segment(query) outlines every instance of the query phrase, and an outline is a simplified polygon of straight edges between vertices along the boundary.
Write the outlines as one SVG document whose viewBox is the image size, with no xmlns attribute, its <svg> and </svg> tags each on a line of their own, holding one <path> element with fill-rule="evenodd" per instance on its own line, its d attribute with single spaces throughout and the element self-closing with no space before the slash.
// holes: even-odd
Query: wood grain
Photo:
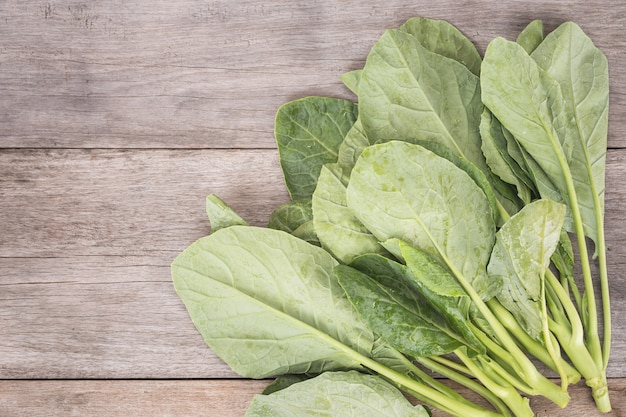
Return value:
<svg viewBox="0 0 626 417">
<path fill-rule="evenodd" d="M 125 380 L 110 381 L 90 380 L 86 381 L 0 381 L 0 411 L 3 417 L 102 417 L 150 416 L 171 417 L 183 416 L 188 417 L 243 417 L 246 409 L 255 394 L 259 394 L 270 381 L 196 380 L 175 380 L 155 381 Z M 602 414 L 595 411 L 587 389 L 582 383 L 570 388 L 574 398 L 564 410 L 540 398 L 533 398 L 531 402 L 538 417 L 621 417 L 626 411 L 626 379 L 615 379 L 610 381 L 614 410 L 610 413 Z M 445 417 L 449 415 L 433 409 L 433 417 Z M 473 398 L 467 392 L 460 390 L 467 398 Z"/>
<path fill-rule="evenodd" d="M 411 2 L 392 0 L 383 2 L 348 0 L 341 1 L 325 0 L 285 2 L 166 0 L 131 2 L 117 0 L 104 2 L 86 1 L 25 2 L 10 0 L 0 3 L 0 96 L 0 147 L 147 148 L 273 148 L 274 144 L 272 132 L 275 110 L 286 101 L 308 95 L 352 97 L 337 79 L 342 72 L 361 67 L 370 48 L 386 28 L 397 27 L 412 15 L 446 19 L 457 26 L 482 50 L 495 35 L 514 39 L 523 27 L 533 19 L 542 19 L 549 31 L 567 19 L 578 22 L 609 58 L 611 73 L 611 118 L 617 119 L 626 112 L 626 69 L 622 52 L 626 44 L 623 32 L 626 21 L 626 3 L 622 1 L 463 1 Z M 626 128 L 620 122 L 610 125 L 610 147 L 626 147 Z"/>
<path fill-rule="evenodd" d="M 171 284 L 169 264 L 178 253 L 210 229 L 203 207 L 205 194 L 216 192 L 254 224 L 263 225 L 274 207 L 287 200 L 275 150 L 118 150 L 86 149 L 36 150 L 13 149 L 0 151 L 0 209 L 4 218 L 0 242 L 0 378 L 218 378 L 235 376 L 206 346 L 195 330 Z M 626 219 L 626 190 L 618 185 L 626 175 L 626 150 L 611 150 L 607 161 L 607 235 L 613 300 L 626 299 L 626 231 L 620 226 Z M 609 376 L 626 378 L 626 340 L 616 336 Z M 626 335 L 626 304 L 616 301 L 612 309 L 616 335 Z"/>
<path fill-rule="evenodd" d="M 172 288 L 168 266 L 175 255 L 210 229 L 204 211 L 204 196 L 216 192 L 254 225 L 264 225 L 273 207 L 289 200 L 281 176 L 273 135 L 274 114 L 281 103 L 308 95 L 354 98 L 337 79 L 343 72 L 361 67 L 370 48 L 386 28 L 396 27 L 413 15 L 445 19 L 457 26 L 483 51 L 490 40 L 498 35 L 513 39 L 532 19 L 542 19 L 549 31 L 567 19 L 579 23 L 609 59 L 611 83 L 606 209 L 614 326 L 613 356 L 609 369 L 615 411 L 610 416 L 621 416 L 626 408 L 626 303 L 626 233 L 622 225 L 626 222 L 626 124 L 621 116 L 626 113 L 626 2 L 595 0 L 524 1 L 502 0 L 433 1 L 299 0 L 289 2 L 241 0 L 67 1 L 28 2 L 9 0 L 0 2 L 0 417 L 45 416 L 243 416 L 249 400 L 269 382 L 241 380 L 205 346 Z M 597 416 L 585 386 L 572 387 L 573 403 L 564 411 L 539 400 L 532 401 L 538 416 Z"/>
</svg>

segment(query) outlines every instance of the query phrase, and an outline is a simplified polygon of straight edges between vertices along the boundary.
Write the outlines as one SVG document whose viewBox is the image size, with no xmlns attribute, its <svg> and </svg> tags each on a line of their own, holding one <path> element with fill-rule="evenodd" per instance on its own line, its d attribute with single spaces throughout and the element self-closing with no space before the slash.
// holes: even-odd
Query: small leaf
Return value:
<svg viewBox="0 0 626 417">
<path fill-rule="evenodd" d="M 347 100 L 323 97 L 307 97 L 302 99 L 289 102 L 281 106 L 277 113 L 275 123 L 275 134 L 281 165 L 289 193 L 293 201 L 309 199 L 314 191 L 319 173 L 324 164 L 337 161 L 338 151 L 340 145 L 357 118 L 357 105 Z"/>
<path fill-rule="evenodd" d="M 357 69 L 359 70 L 354 70 L 344 73 L 340 77 L 340 79 L 344 84 L 349 89 L 356 95 L 358 96 L 358 85 L 360 80 L 361 72 L 363 70 Z"/>
<path fill-rule="evenodd" d="M 231 208 L 222 200 L 214 194 L 211 194 L 206 197 L 206 212 L 210 222 L 212 233 L 223 228 L 235 225 L 247 225 L 248 223 L 243 219 Z"/>
<path fill-rule="evenodd" d="M 550 259 L 559 242 L 565 214 L 565 206 L 550 200 L 538 200 L 527 205 L 507 222 L 496 234 L 496 242 L 488 268 L 489 275 L 494 278 L 501 279 L 504 284 L 497 298 L 514 316 L 527 333 L 537 340 L 541 340 L 542 328 L 542 314 L 541 304 L 544 275 L 550 264 Z"/>
<path fill-rule="evenodd" d="M 308 200 L 303 201 L 293 201 L 280 206 L 272 212 L 268 223 L 268 227 L 274 229 L 284 231 L 291 234 L 299 227 L 313 218 L 311 206 L 311 202 Z"/>
</svg>

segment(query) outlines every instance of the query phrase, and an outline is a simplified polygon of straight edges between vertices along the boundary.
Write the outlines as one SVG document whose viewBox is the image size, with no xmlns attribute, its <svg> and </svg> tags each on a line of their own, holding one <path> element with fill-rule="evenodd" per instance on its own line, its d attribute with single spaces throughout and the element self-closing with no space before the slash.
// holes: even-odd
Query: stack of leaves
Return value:
<svg viewBox="0 0 626 417">
<path fill-rule="evenodd" d="M 544 37 L 543 23 L 533 20 L 514 42 L 497 37 L 489 44 L 483 57 L 460 31 L 445 21 L 413 17 L 398 29 L 386 31 L 370 51 L 363 68 L 343 74 L 342 81 L 358 98 L 357 102 L 325 97 L 308 97 L 287 103 L 278 110 L 275 131 L 282 169 L 292 201 L 274 210 L 267 228 L 251 226 L 213 194 L 206 199 L 212 233 L 189 246 L 171 265 L 175 288 L 209 347 L 239 374 L 252 379 L 279 376 L 263 395 L 256 396 L 245 416 L 341 415 L 378 416 L 428 416 L 424 405 L 413 406 L 400 391 L 422 403 L 456 416 L 533 416 L 528 397 L 542 395 L 563 408 L 569 402 L 568 385 L 584 378 L 600 411 L 611 410 L 606 379 L 611 334 L 603 218 L 604 177 L 608 118 L 608 75 L 606 58 L 575 23 L 566 22 Z M 474 403 L 445 384 L 448 379 L 485 399 Z M 598 263 L 597 276 L 592 275 L 590 246 Z M 603 336 L 599 336 L 599 317 L 603 319 Z M 580 269 L 582 277 L 576 281 L 574 271 Z M 559 375 L 560 383 L 548 378 Z"/>
</svg>

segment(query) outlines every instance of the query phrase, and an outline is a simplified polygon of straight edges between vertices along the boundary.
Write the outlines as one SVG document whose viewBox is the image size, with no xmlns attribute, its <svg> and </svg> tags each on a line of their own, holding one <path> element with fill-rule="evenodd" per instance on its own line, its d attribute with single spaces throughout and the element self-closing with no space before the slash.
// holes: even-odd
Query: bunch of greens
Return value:
<svg viewBox="0 0 626 417">
<path fill-rule="evenodd" d="M 213 194 L 206 199 L 212 233 L 191 245 L 171 264 L 175 287 L 207 344 L 238 374 L 252 379 L 279 376 L 263 395 L 256 396 L 245 416 L 285 415 L 429 416 L 426 407 L 410 405 L 400 390 L 424 404 L 457 416 L 533 416 L 528 398 L 540 394 L 563 408 L 569 403 L 568 385 L 584 378 L 600 411 L 610 411 L 606 375 L 611 333 L 603 222 L 604 178 L 608 114 L 607 60 L 577 25 L 568 21 L 544 37 L 542 22 L 532 21 L 514 42 L 496 37 L 482 58 L 470 40 L 446 21 L 413 18 L 397 29 L 386 31 L 372 48 L 363 67 L 340 77 L 359 102 L 323 97 L 308 97 L 284 104 L 277 112 L 275 131 L 282 169 L 292 201 L 275 209 L 266 228 L 251 226 Z M 444 383 L 449 379 L 484 398 L 480 404 L 470 401 Z M 590 245 L 598 262 L 597 276 L 592 276 Z M 582 273 L 582 284 L 573 278 L 578 262 Z M 604 335 L 599 337 L 599 315 L 603 318 Z M 559 375 L 560 385 L 547 377 Z M 601 299 L 602 311 L 597 311 L 596 299 Z"/>
</svg>

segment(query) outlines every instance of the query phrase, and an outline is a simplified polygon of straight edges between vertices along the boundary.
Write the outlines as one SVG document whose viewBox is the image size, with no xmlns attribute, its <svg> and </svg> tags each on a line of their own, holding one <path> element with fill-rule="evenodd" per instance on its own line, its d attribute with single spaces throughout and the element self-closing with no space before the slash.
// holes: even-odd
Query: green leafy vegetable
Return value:
<svg viewBox="0 0 626 417">
<path fill-rule="evenodd" d="M 247 377 L 260 378 L 287 373 L 319 373 L 326 370 L 360 368 L 359 362 L 343 351 L 344 344 L 354 351 L 364 354 L 371 352 L 374 336 L 358 318 L 332 273 L 337 263 L 328 253 L 284 232 L 248 226 L 233 226 L 218 231 L 196 242 L 176 258 L 172 265 L 173 277 L 176 290 L 184 301 L 194 322 L 210 347 L 238 373 Z"/>
<path fill-rule="evenodd" d="M 544 36 L 543 22 L 540 20 L 535 20 L 531 21 L 518 36 L 516 42 L 526 50 L 526 52 L 530 54 L 543 42 Z"/>
<path fill-rule="evenodd" d="M 513 42 L 497 37 L 489 44 L 483 59 L 469 38 L 447 21 L 413 17 L 396 29 L 387 30 L 373 46 L 362 68 L 343 73 L 340 79 L 359 101 L 311 96 L 284 104 L 277 110 L 275 136 L 290 202 L 274 209 L 266 228 L 251 226 L 215 194 L 206 197 L 211 234 L 195 242 L 175 259 L 171 267 L 174 286 L 207 344 L 238 374 L 251 378 L 279 377 L 251 405 L 246 416 L 341 415 L 427 416 L 427 409 L 408 403 L 400 391 L 422 403 L 458 417 L 532 417 L 529 396 L 543 395 L 562 408 L 569 402 L 568 386 L 584 377 L 601 412 L 611 410 L 606 377 L 611 341 L 611 327 L 604 222 L 605 167 L 608 117 L 608 71 L 606 59 L 577 24 L 568 21 L 546 35 L 541 20 L 531 21 Z M 470 401 L 446 383 L 450 379 L 485 399 L 488 407 Z M 558 386 L 539 370 L 533 357 L 558 373 L 561 382 Z M 600 339 L 595 289 L 600 288 L 604 334 Z M 574 256 L 571 238 L 577 238 L 578 256 Z M 592 243 L 595 251 L 591 257 L 587 245 Z"/>
</svg>

